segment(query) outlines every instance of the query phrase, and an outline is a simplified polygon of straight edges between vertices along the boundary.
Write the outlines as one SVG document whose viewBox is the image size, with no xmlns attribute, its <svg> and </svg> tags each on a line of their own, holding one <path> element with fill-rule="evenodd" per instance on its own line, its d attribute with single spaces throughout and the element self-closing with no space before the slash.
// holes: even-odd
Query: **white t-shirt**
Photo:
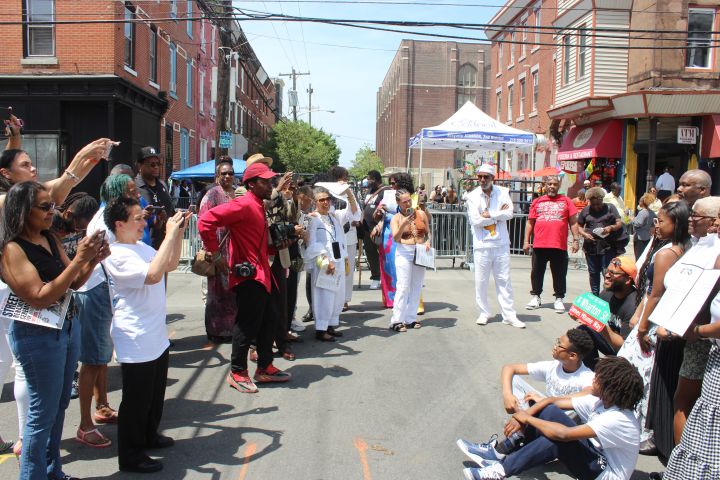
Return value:
<svg viewBox="0 0 720 480">
<path fill-rule="evenodd" d="M 110 279 L 113 296 L 114 312 L 111 334 L 119 363 L 142 363 L 157 359 L 169 346 L 166 323 L 166 297 L 164 280 L 152 285 L 145 284 L 150 262 L 157 253 L 153 248 L 141 242 L 134 244 L 113 243 L 110 247 L 112 253 L 104 262 Z"/>
<path fill-rule="evenodd" d="M 527 363 L 528 375 L 535 380 L 545 382 L 547 396 L 552 397 L 558 397 L 567 396 L 579 392 L 584 388 L 592 385 L 595 373 L 582 364 L 575 372 L 569 373 L 564 371 L 561 363 L 557 360 Z"/>
<path fill-rule="evenodd" d="M 616 407 L 606 409 L 599 398 L 591 395 L 572 398 L 573 409 L 580 417 L 584 424 L 590 426 L 595 433 L 596 437 L 589 440 L 597 447 L 601 449 L 607 461 L 607 466 L 602 474 L 598 476 L 596 480 L 629 480 L 633 472 L 638 458 L 640 438 L 640 428 L 637 420 L 632 410 L 622 410 Z"/>
<path fill-rule="evenodd" d="M 97 211 L 88 224 L 86 231 L 86 236 L 92 235 L 99 231 L 106 231 L 106 239 L 109 244 L 112 244 L 115 240 L 115 236 L 107 227 L 104 221 L 104 213 L 105 207 L 103 206 Z M 102 269 L 102 267 L 99 263 L 94 269 L 87 281 L 81 287 L 76 290 L 79 292 L 84 292 L 92 289 L 106 280 L 105 274 Z"/>
</svg>

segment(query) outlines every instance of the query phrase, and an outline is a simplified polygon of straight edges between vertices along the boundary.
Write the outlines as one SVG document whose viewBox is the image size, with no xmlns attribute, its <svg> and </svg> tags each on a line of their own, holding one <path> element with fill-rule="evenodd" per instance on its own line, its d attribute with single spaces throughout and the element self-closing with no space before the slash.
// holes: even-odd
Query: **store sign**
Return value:
<svg viewBox="0 0 720 480">
<path fill-rule="evenodd" d="M 697 143 L 697 139 L 699 131 L 699 127 L 687 126 L 678 126 L 677 135 L 677 144 L 689 144 L 693 145 Z"/>
<path fill-rule="evenodd" d="M 584 170 L 584 161 L 582 160 L 579 161 L 575 160 L 561 160 L 559 164 L 560 169 L 566 172 L 571 173 L 577 173 Z"/>
<path fill-rule="evenodd" d="M 593 132 L 593 127 L 587 127 L 578 133 L 576 137 L 573 142 L 573 147 L 577 149 L 582 147 L 589 141 L 592 136 Z"/>
</svg>

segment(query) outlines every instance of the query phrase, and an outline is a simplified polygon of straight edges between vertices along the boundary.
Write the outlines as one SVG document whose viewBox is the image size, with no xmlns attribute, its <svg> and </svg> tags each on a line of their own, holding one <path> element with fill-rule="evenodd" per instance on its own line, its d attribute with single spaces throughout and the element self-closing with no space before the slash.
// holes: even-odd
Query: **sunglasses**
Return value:
<svg viewBox="0 0 720 480">
<path fill-rule="evenodd" d="M 222 172 L 218 175 L 223 176 L 234 176 L 234 172 L 230 171 L 231 172 Z"/>
<path fill-rule="evenodd" d="M 328 202 L 330 201 L 330 197 L 323 197 L 325 198 L 316 199 L 317 202 Z"/>
<path fill-rule="evenodd" d="M 489 176 L 491 175 L 479 175 L 476 177 L 480 180 L 487 180 L 493 177 Z"/>
<path fill-rule="evenodd" d="M 50 210 L 54 210 L 56 205 L 54 202 L 50 202 L 52 203 L 45 203 L 38 205 L 33 205 L 33 208 L 36 208 L 45 212 L 49 212 Z"/>
</svg>

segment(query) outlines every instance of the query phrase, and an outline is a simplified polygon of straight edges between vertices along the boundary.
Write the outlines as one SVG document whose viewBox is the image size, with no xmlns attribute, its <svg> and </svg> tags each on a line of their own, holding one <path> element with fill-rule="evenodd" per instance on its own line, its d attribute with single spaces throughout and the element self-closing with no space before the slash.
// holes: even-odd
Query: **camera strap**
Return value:
<svg viewBox="0 0 720 480">
<path fill-rule="evenodd" d="M 324 215 L 320 215 L 320 219 L 323 224 L 327 227 L 329 227 L 329 229 L 327 228 L 323 228 L 323 230 L 327 231 L 330 235 L 333 241 L 337 241 L 336 236 L 335 224 L 332 219 L 331 215 L 327 215 L 329 222 L 325 220 Z"/>
</svg>

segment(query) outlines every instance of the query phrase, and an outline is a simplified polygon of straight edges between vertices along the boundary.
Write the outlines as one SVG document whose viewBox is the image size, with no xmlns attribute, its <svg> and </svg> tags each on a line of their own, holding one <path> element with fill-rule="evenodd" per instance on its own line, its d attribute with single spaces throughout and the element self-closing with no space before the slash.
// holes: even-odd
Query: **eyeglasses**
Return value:
<svg viewBox="0 0 720 480">
<path fill-rule="evenodd" d="M 234 176 L 234 172 L 230 171 L 231 172 L 222 172 L 218 175 L 223 176 Z"/>
<path fill-rule="evenodd" d="M 56 205 L 54 202 L 50 202 L 52 203 L 45 203 L 38 205 L 33 205 L 33 208 L 36 208 L 45 212 L 49 212 L 50 210 L 54 210 Z"/>
<path fill-rule="evenodd" d="M 710 216 L 698 214 L 699 213 L 692 212 L 689 218 L 695 221 L 696 221 L 699 219 L 707 218 L 715 220 L 714 219 L 716 218 L 714 216 Z"/>
<path fill-rule="evenodd" d="M 560 338 L 557 338 L 555 344 L 554 343 L 554 348 L 561 350 L 569 351 L 568 350 L 568 348 L 561 345 L 561 341 Z"/>
</svg>

